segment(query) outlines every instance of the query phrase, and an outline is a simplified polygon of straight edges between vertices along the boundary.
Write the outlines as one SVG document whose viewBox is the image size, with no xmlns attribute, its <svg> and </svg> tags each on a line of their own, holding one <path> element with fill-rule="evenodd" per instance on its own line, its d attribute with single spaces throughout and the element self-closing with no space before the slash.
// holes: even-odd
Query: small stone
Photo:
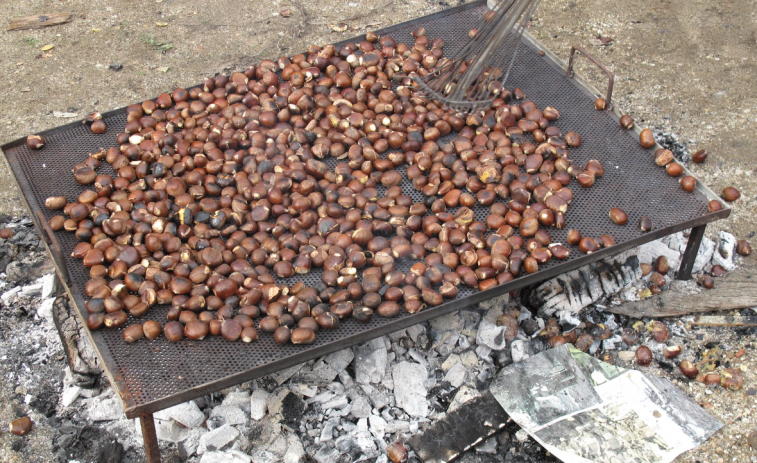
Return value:
<svg viewBox="0 0 757 463">
<path fill-rule="evenodd" d="M 235 405 L 243 407 L 249 404 L 250 400 L 250 391 L 234 391 L 227 394 L 222 403 L 222 405 Z"/>
<path fill-rule="evenodd" d="M 467 369 L 460 363 L 456 363 L 448 370 L 444 378 L 444 380 L 450 383 L 453 388 L 457 388 L 461 386 L 465 381 L 467 373 Z"/>
<path fill-rule="evenodd" d="M 351 403 L 351 413 L 353 417 L 358 418 L 366 418 L 370 415 L 371 411 L 371 405 L 369 399 L 361 395 L 359 395 L 353 399 Z"/>
<path fill-rule="evenodd" d="M 109 65 L 109 67 L 110 69 L 117 72 L 123 69 L 123 65 L 120 63 L 113 63 Z"/>
<path fill-rule="evenodd" d="M 239 431 L 231 425 L 224 425 L 205 434 L 200 438 L 198 447 L 196 451 L 200 456 L 207 451 L 221 449 L 236 439 L 239 435 Z"/>
<path fill-rule="evenodd" d="M 411 416 L 424 417 L 428 415 L 428 404 L 426 400 L 426 390 L 425 381 L 428 375 L 426 369 L 421 365 L 408 362 L 402 362 L 393 366 L 392 372 L 394 384 L 394 389 L 396 404 Z"/>
<path fill-rule="evenodd" d="M 38 309 L 37 310 L 37 314 L 39 318 L 48 320 L 52 319 L 53 312 L 53 308 L 55 301 L 55 297 L 48 297 L 50 298 L 43 299 Z"/>
<path fill-rule="evenodd" d="M 735 265 L 733 261 L 737 241 L 733 234 L 723 231 L 721 231 L 719 237 L 719 241 L 712 257 L 712 264 L 722 266 L 727 271 L 731 271 L 735 269 Z"/>
<path fill-rule="evenodd" d="M 223 405 L 223 404 L 212 409 L 210 417 L 215 418 L 220 418 L 224 424 L 233 425 L 247 425 L 248 419 L 245 412 L 239 406 L 233 405 Z"/>
<path fill-rule="evenodd" d="M 322 407 L 326 410 L 329 409 L 341 409 L 348 405 L 348 401 L 346 396 L 342 395 L 335 397 L 327 402 L 323 403 Z"/>
<path fill-rule="evenodd" d="M 369 421 L 370 431 L 372 435 L 378 439 L 383 439 L 384 435 L 386 431 L 387 422 L 382 417 L 375 415 L 371 415 L 368 419 Z"/>
<path fill-rule="evenodd" d="M 757 451 L 757 431 L 754 431 L 750 432 L 747 438 L 748 443 L 751 448 L 753 451 Z"/>
<path fill-rule="evenodd" d="M 327 445 L 323 445 L 313 456 L 313 459 L 318 463 L 331 463 L 335 462 L 339 459 L 340 453 L 335 449 Z"/>
<path fill-rule="evenodd" d="M 323 426 L 320 436 L 320 442 L 324 442 L 331 441 L 334 437 L 334 431 L 339 424 L 341 420 L 338 418 L 332 418 L 327 421 Z"/>
<path fill-rule="evenodd" d="M 90 399 L 87 408 L 87 416 L 92 421 L 110 421 L 117 420 L 123 417 L 123 413 L 120 401 L 114 398 L 108 398 L 102 399 L 99 397 Z"/>
<path fill-rule="evenodd" d="M 358 347 L 355 357 L 355 371 L 356 381 L 361 384 L 380 383 L 383 379 L 386 373 L 387 361 L 387 352 L 383 337 L 374 339 Z"/>
<path fill-rule="evenodd" d="M 296 383 L 298 384 L 290 384 L 292 391 L 305 397 L 311 398 L 317 395 L 318 388 L 310 384 Z"/>
<path fill-rule="evenodd" d="M 631 351 L 622 351 L 618 352 L 618 358 L 625 362 L 632 362 L 635 358 L 635 352 Z"/>
<path fill-rule="evenodd" d="M 267 411 L 267 401 L 270 395 L 268 392 L 262 389 L 256 389 L 252 394 L 250 398 L 250 410 L 251 418 L 255 420 L 260 420 L 266 415 Z"/>
<path fill-rule="evenodd" d="M 520 430 L 516 432 L 515 437 L 518 442 L 522 443 L 526 442 L 529 438 L 529 434 L 523 429 L 520 429 Z"/>
<path fill-rule="evenodd" d="M 61 403 L 65 409 L 68 407 L 79 397 L 81 390 L 80 386 L 73 385 L 66 385 L 61 396 Z"/>
<path fill-rule="evenodd" d="M 483 454 L 495 455 L 497 452 L 497 439 L 493 437 L 486 440 L 482 443 L 475 447 L 476 453 Z"/>
<path fill-rule="evenodd" d="M 482 321 L 479 326 L 476 339 L 477 344 L 485 346 L 493 350 L 498 351 L 505 348 L 507 342 L 505 337 L 506 327 L 502 326 L 498 326 L 484 321 Z"/>
<path fill-rule="evenodd" d="M 236 450 L 230 450 L 225 452 L 217 451 L 211 451 L 204 454 L 200 460 L 200 463 L 249 463 L 253 460 L 248 455 Z"/>
<path fill-rule="evenodd" d="M 189 428 L 196 428 L 203 424 L 205 420 L 205 416 L 194 401 L 190 401 L 175 406 L 159 412 L 160 413 L 155 416 L 161 419 L 171 419 Z"/>
<path fill-rule="evenodd" d="M 42 283 L 42 288 L 40 297 L 43 299 L 54 297 L 57 287 L 56 275 L 53 273 L 45 275 L 38 280 Z"/>
<path fill-rule="evenodd" d="M 710 239 L 706 237 L 703 237 L 692 268 L 692 273 L 698 273 L 704 270 L 711 260 L 715 251 L 715 243 Z"/>
<path fill-rule="evenodd" d="M 301 463 L 305 456 L 305 451 L 303 446 L 299 438 L 295 435 L 290 435 L 288 439 L 288 447 L 283 459 L 284 463 Z"/>
<path fill-rule="evenodd" d="M 347 348 L 327 355 L 322 359 L 336 371 L 341 371 L 347 368 L 354 358 L 354 354 L 352 348 Z"/>
<path fill-rule="evenodd" d="M 178 452 L 182 458 L 187 459 L 193 455 L 194 455 L 199 445 L 200 438 L 205 434 L 209 432 L 206 428 L 196 428 L 190 430 L 184 439 L 177 444 Z"/>
<path fill-rule="evenodd" d="M 352 435 L 340 435 L 335 442 L 335 447 L 338 452 L 346 458 L 346 460 L 351 461 L 357 460 L 363 451 L 359 444 L 357 439 Z M 369 435 L 365 429 L 358 432 L 362 435 Z"/>
<path fill-rule="evenodd" d="M 527 358 L 526 347 L 522 340 L 514 340 L 511 345 L 511 353 L 512 361 L 515 363 L 519 362 Z"/>
<path fill-rule="evenodd" d="M 43 286 L 41 282 L 37 282 L 32 284 L 23 286 L 19 295 L 27 297 L 38 296 L 36 295 L 41 295 L 42 290 L 42 286 Z"/>
<path fill-rule="evenodd" d="M 461 386 L 458 390 L 450 404 L 447 410 L 448 413 L 455 410 L 465 403 L 479 396 L 480 394 L 478 391 L 467 386 Z"/>
<path fill-rule="evenodd" d="M 178 443 L 185 439 L 189 433 L 189 429 L 179 424 L 172 420 L 165 421 L 156 419 L 155 421 L 156 433 L 158 439 L 164 441 Z M 141 425 L 137 423 L 137 429 L 141 432 Z"/>
</svg>

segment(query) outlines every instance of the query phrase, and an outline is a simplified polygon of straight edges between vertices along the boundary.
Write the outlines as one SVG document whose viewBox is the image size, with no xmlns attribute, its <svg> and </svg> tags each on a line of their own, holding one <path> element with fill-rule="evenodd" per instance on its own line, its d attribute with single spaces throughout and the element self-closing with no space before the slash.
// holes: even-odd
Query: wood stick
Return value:
<svg viewBox="0 0 757 463">
<path fill-rule="evenodd" d="M 692 324 L 696 325 L 705 326 L 745 327 L 753 326 L 757 326 L 757 317 L 753 316 L 742 316 L 740 313 L 735 315 L 722 316 L 718 315 L 710 316 L 705 315 L 696 317 Z"/>
<path fill-rule="evenodd" d="M 72 13 L 51 13 L 49 14 L 45 14 L 19 17 L 12 19 L 8 27 L 8 31 L 20 30 L 39 29 L 67 23 L 72 21 Z"/>
<path fill-rule="evenodd" d="M 628 302 L 615 306 L 606 307 L 605 311 L 637 318 L 644 317 L 669 317 L 687 314 L 745 308 L 757 306 L 757 276 L 753 276 L 747 269 L 741 269 L 715 279 L 715 288 L 708 290 L 704 289 L 692 281 L 675 281 L 671 282 L 671 288 L 657 295 L 635 302 Z"/>
</svg>

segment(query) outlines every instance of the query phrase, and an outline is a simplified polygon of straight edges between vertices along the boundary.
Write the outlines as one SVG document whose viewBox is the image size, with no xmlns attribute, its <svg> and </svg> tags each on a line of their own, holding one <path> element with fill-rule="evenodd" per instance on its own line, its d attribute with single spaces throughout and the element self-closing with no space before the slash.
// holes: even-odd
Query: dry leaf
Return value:
<svg viewBox="0 0 757 463">
<path fill-rule="evenodd" d="M 594 38 L 590 39 L 590 43 L 591 43 L 596 46 L 605 46 L 609 44 L 613 39 L 609 37 L 597 37 L 599 38 Z"/>
<path fill-rule="evenodd" d="M 283 8 L 279 13 L 281 17 L 282 17 L 286 18 L 291 16 L 292 14 L 292 10 L 289 8 Z"/>
<path fill-rule="evenodd" d="M 48 51 L 53 49 L 55 46 L 51 44 L 50 44 L 43 46 L 40 50 L 44 52 L 44 51 Z"/>
<path fill-rule="evenodd" d="M 347 24 L 343 23 L 340 23 L 336 24 L 331 24 L 328 26 L 332 32 L 345 32 L 348 28 Z"/>
</svg>

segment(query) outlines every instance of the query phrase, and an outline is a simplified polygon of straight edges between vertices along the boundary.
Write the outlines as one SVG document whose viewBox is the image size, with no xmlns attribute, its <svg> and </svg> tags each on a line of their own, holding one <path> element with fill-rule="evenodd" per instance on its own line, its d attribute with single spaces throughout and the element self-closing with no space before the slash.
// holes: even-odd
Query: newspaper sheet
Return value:
<svg viewBox="0 0 757 463">
<path fill-rule="evenodd" d="M 723 425 L 706 412 L 668 380 L 604 363 L 576 349 L 571 345 L 563 345 L 503 369 L 490 388 L 497 401 L 514 420 L 549 451 L 567 463 L 607 462 L 667 463 L 680 454 L 701 444 Z"/>
</svg>

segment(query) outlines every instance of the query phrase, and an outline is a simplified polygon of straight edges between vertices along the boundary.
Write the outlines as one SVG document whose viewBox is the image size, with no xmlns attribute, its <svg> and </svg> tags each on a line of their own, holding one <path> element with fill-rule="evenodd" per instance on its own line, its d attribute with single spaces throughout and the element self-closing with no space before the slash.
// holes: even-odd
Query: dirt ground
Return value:
<svg viewBox="0 0 757 463">
<path fill-rule="evenodd" d="M 100 2 L 31 0 L 23 2 L 6 2 L 0 26 L 0 75 L 4 76 L 6 91 L 0 93 L 0 144 L 76 120 L 94 111 L 104 112 L 147 99 L 178 86 L 190 86 L 215 73 L 238 70 L 259 59 L 295 53 L 312 43 L 333 42 L 453 6 L 455 2 L 380 0 L 300 0 L 248 1 L 148 0 Z M 616 76 L 613 102 L 624 112 L 631 114 L 639 125 L 675 134 L 691 153 L 702 148 L 711 152 L 705 165 L 690 164 L 689 169 L 716 192 L 731 184 L 743 193 L 729 218 L 708 227 L 708 236 L 715 238 L 720 229 L 731 231 L 738 238 L 751 238 L 756 231 L 757 189 L 755 161 L 757 102 L 757 9 L 753 0 L 715 2 L 700 0 L 641 0 L 634 2 L 577 0 L 542 2 L 531 27 L 532 34 L 565 60 L 571 44 L 582 45 L 609 67 Z M 708 444 L 681 457 L 676 461 L 748 461 L 751 454 L 745 438 L 757 422 L 754 396 L 747 395 L 757 384 L 754 373 L 748 374 L 743 391 L 729 392 L 716 388 L 709 394 L 687 385 L 682 385 L 697 401 L 709 403 L 711 412 L 728 424 Z M 74 13 L 72 23 L 45 29 L 9 32 L 5 30 L 12 17 L 63 11 Z M 710 329 L 689 332 L 703 343 L 710 339 L 726 339 L 734 349 L 746 348 L 745 364 L 754 371 L 757 350 L 753 341 L 736 330 Z M 26 214 L 5 165 L 0 168 L 0 214 Z M 605 81 L 585 60 L 579 59 L 578 72 L 591 76 L 597 88 L 605 88 Z M 754 272 L 754 258 L 749 258 L 741 271 Z M 333 32 L 343 23 L 347 26 L 346 32 Z M 73 118 L 59 117 L 60 113 L 74 113 Z"/>
</svg>

